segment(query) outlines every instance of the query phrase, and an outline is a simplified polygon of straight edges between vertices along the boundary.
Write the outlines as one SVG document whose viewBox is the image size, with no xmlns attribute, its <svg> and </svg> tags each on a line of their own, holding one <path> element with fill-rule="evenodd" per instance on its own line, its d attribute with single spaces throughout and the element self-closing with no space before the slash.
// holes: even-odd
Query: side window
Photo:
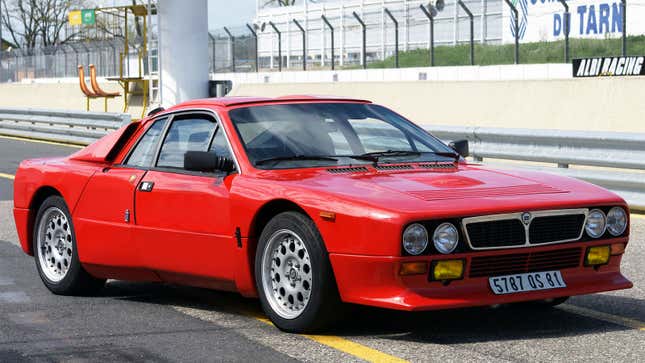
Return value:
<svg viewBox="0 0 645 363">
<path fill-rule="evenodd" d="M 135 146 L 135 147 L 125 164 L 126 165 L 136 167 L 148 167 L 152 164 L 160 137 L 168 118 L 164 118 L 153 121 L 154 122 Z"/>
<path fill-rule="evenodd" d="M 226 139 L 226 135 L 220 126 L 217 130 L 211 146 L 209 151 L 214 153 L 218 156 L 228 157 L 232 159 L 232 155 L 230 153 Z"/>
<path fill-rule="evenodd" d="M 209 147 L 210 141 L 216 128 L 216 123 L 211 119 L 207 117 L 193 116 L 174 118 L 161 148 L 157 165 L 159 167 L 178 168 L 183 170 L 184 164 L 184 154 L 188 151 L 208 151 Z"/>
</svg>

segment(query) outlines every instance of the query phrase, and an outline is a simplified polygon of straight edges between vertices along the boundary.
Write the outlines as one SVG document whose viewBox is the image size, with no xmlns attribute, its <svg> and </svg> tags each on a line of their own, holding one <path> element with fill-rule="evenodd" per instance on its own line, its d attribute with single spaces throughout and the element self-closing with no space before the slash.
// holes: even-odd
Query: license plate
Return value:
<svg viewBox="0 0 645 363">
<path fill-rule="evenodd" d="M 567 287 L 561 275 L 560 271 L 547 271 L 543 272 L 525 273 L 519 274 L 489 277 L 489 284 L 493 292 L 497 295 L 542 290 L 561 288 Z"/>
</svg>

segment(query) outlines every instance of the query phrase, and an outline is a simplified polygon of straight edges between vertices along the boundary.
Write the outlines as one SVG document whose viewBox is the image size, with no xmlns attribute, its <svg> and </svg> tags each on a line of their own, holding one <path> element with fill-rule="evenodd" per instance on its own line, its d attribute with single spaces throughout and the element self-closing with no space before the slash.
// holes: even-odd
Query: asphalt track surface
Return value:
<svg viewBox="0 0 645 363">
<path fill-rule="evenodd" d="M 632 222 L 632 238 L 623 262 L 623 271 L 634 283 L 634 289 L 576 297 L 560 307 L 545 311 L 516 307 L 483 308 L 421 313 L 405 313 L 369 308 L 352 308 L 352 314 L 341 325 L 324 335 L 308 336 L 282 333 L 270 324 L 262 314 L 256 300 L 243 298 L 236 294 L 163 284 L 110 281 L 98 297 L 61 297 L 49 293 L 38 278 L 33 259 L 19 249 L 11 215 L 12 177 L 21 159 L 69 154 L 77 149 L 64 146 L 0 138 L 0 362 L 148 362 L 261 361 L 282 362 L 297 361 L 320 362 L 375 361 L 449 362 L 453 361 L 572 362 L 593 361 L 642 362 L 645 356 L 645 217 L 634 216 Z"/>
</svg>

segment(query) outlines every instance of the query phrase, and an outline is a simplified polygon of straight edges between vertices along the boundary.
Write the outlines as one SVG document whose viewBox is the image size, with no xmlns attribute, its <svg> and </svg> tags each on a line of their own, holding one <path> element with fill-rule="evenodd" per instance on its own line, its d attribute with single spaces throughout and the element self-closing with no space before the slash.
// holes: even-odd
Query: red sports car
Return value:
<svg viewBox="0 0 645 363">
<path fill-rule="evenodd" d="M 628 242 L 629 212 L 624 200 L 605 189 L 573 179 L 527 171 L 499 171 L 464 161 L 469 149 L 466 141 L 445 144 L 399 114 L 369 101 L 299 96 L 277 98 L 225 98 L 190 101 L 128 125 L 68 157 L 23 161 L 15 177 L 14 215 L 23 250 L 35 257 L 37 269 L 45 285 L 56 294 L 88 294 L 102 287 L 107 279 L 159 281 L 234 291 L 259 298 L 268 317 L 281 329 L 292 332 L 315 331 L 334 321 L 343 302 L 406 310 L 428 310 L 529 301 L 555 306 L 569 296 L 629 288 L 633 285 L 620 272 L 620 261 Z"/>
</svg>

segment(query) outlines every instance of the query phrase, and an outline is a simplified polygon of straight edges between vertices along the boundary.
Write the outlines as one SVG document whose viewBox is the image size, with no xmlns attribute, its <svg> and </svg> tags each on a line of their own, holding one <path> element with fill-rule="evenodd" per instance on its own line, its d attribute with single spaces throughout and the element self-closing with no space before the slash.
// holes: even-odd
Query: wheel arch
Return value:
<svg viewBox="0 0 645 363">
<path fill-rule="evenodd" d="M 28 231 L 27 235 L 28 241 L 29 254 L 33 255 L 34 251 L 33 240 L 33 233 L 36 221 L 35 221 L 38 211 L 40 207 L 46 199 L 52 196 L 57 196 L 62 197 L 62 193 L 54 187 L 46 185 L 47 186 L 42 186 L 36 190 L 29 204 Z"/>
<path fill-rule="evenodd" d="M 259 207 L 253 216 L 247 230 L 248 231 L 245 248 L 241 250 L 238 259 L 240 266 L 238 269 L 236 278 L 239 292 L 248 297 L 257 297 L 257 293 L 254 276 L 255 272 L 255 260 L 259 239 L 262 231 L 270 220 L 277 215 L 284 212 L 293 211 L 301 213 L 311 219 L 311 215 L 302 206 L 290 200 L 282 198 L 278 198 L 266 202 Z"/>
</svg>

